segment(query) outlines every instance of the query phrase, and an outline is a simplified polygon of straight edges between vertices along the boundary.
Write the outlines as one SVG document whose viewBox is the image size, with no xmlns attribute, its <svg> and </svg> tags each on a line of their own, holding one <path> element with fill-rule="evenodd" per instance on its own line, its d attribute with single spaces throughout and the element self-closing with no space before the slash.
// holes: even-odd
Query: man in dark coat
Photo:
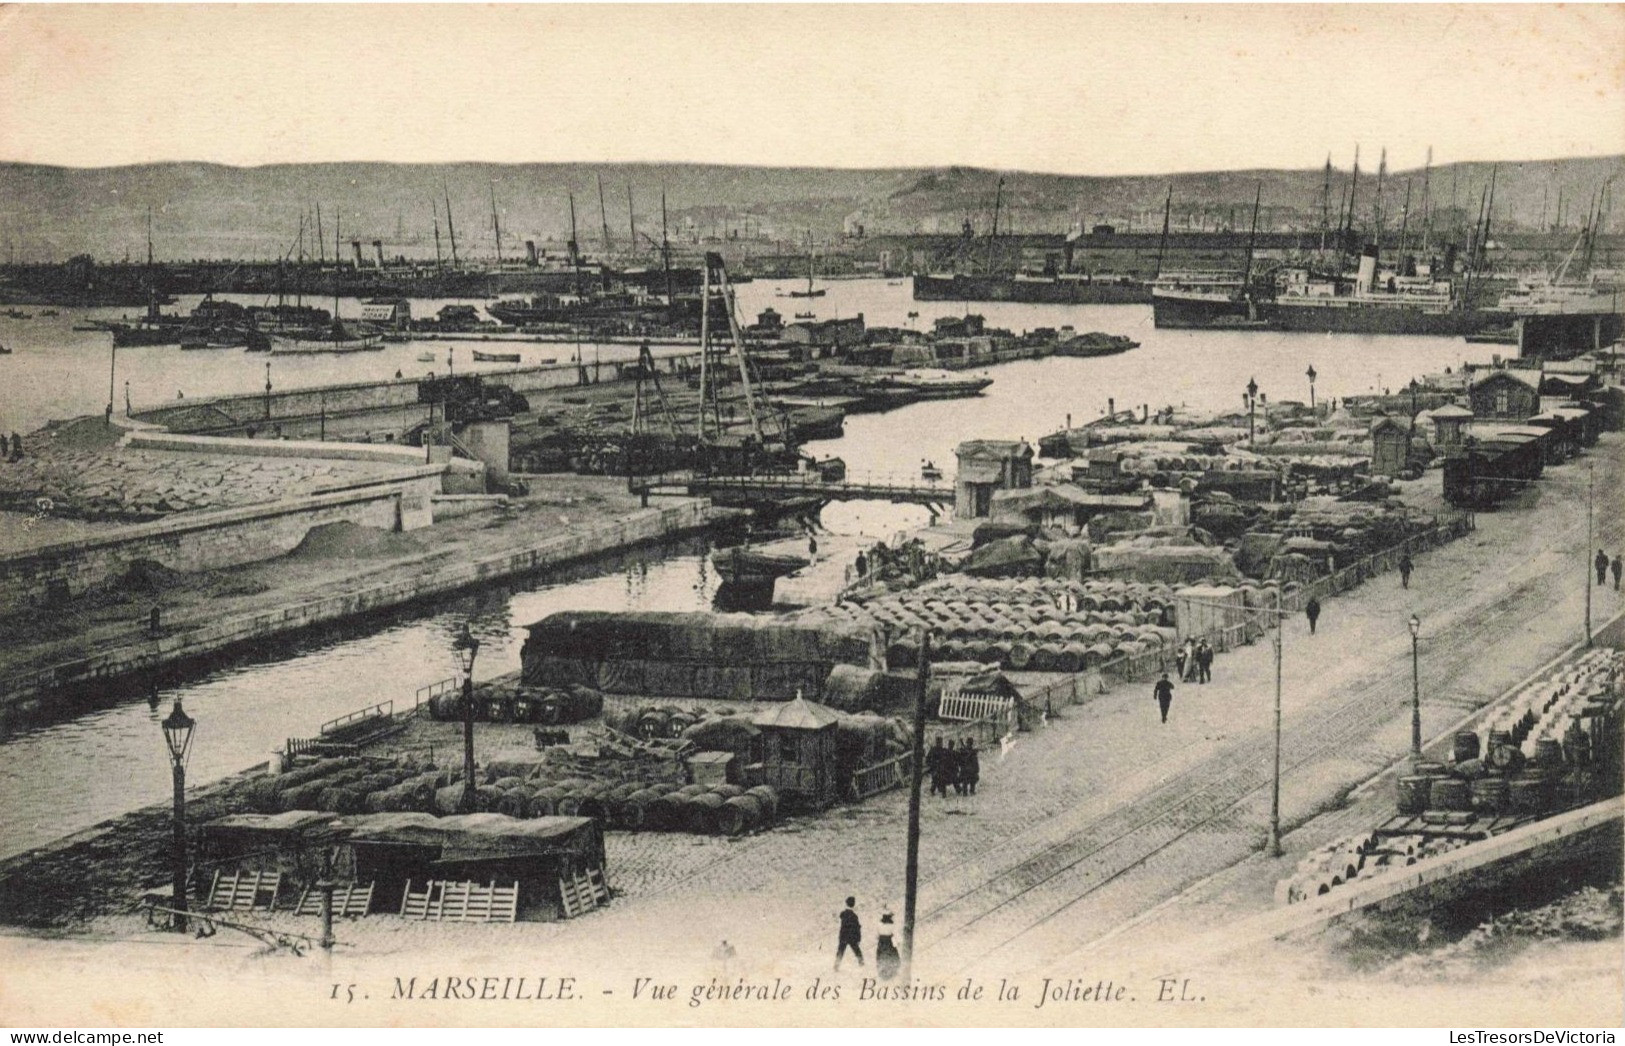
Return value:
<svg viewBox="0 0 1625 1046">
<path fill-rule="evenodd" d="M 1198 671 L 1198 680 L 1201 684 L 1211 680 L 1211 669 L 1214 656 L 1214 650 L 1204 638 L 1198 645 L 1196 652 Z"/>
<path fill-rule="evenodd" d="M 1317 598 L 1311 596 L 1304 609 L 1311 630 L 1311 634 L 1315 634 L 1318 618 L 1320 614 L 1321 608 Z"/>
<path fill-rule="evenodd" d="M 1154 695 L 1160 709 L 1162 723 L 1166 723 L 1173 696 L 1174 687 L 1165 671 L 1154 687 Z"/>
<path fill-rule="evenodd" d="M 965 738 L 960 754 L 961 770 L 961 777 L 966 794 L 974 796 L 979 778 L 979 755 L 976 749 L 972 738 Z"/>
<path fill-rule="evenodd" d="M 1610 568 L 1613 580 L 1613 587 L 1616 592 L 1620 591 L 1620 587 L 1622 572 L 1625 572 L 1625 562 L 1622 562 L 1621 556 L 1617 555 L 1612 560 Z"/>
<path fill-rule="evenodd" d="M 1594 561 L 1597 578 L 1597 585 L 1601 586 L 1605 584 L 1605 580 L 1610 561 L 1605 551 L 1599 548 Z"/>
<path fill-rule="evenodd" d="M 1408 553 L 1402 555 L 1398 563 L 1398 568 L 1401 574 L 1402 588 L 1408 589 L 1408 582 L 1414 568 L 1414 565 Z"/>
<path fill-rule="evenodd" d="M 925 755 L 924 764 L 924 770 L 930 779 L 930 792 L 934 795 L 940 792 L 945 796 L 945 750 L 943 746 L 943 739 L 939 736 Z"/>
<path fill-rule="evenodd" d="M 848 896 L 845 902 L 845 907 L 839 914 L 840 925 L 838 939 L 838 945 L 834 968 L 838 971 L 847 949 L 851 949 L 861 967 L 865 964 L 861 948 L 861 923 L 855 911 L 855 898 Z"/>
</svg>

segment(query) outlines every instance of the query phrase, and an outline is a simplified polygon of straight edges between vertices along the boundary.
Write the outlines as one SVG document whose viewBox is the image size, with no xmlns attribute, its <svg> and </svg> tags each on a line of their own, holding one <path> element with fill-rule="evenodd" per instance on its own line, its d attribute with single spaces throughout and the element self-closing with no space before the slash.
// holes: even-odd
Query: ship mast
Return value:
<svg viewBox="0 0 1625 1046">
<path fill-rule="evenodd" d="M 1171 209 L 1171 184 L 1170 182 L 1165 200 L 1164 218 L 1157 260 L 1156 277 L 1160 278 L 1164 262 L 1170 229 Z"/>
<path fill-rule="evenodd" d="M 1244 293 L 1249 284 L 1254 254 L 1257 226 L 1261 196 L 1261 180 L 1257 185 L 1255 191 L 1255 202 L 1253 210 L 1251 228 L 1248 243 L 1245 268 L 1242 286 Z"/>
<path fill-rule="evenodd" d="M 451 256 L 454 270 L 460 267 L 455 236 L 454 222 L 449 197 L 449 187 L 443 183 L 443 190 L 447 214 L 447 226 Z"/>
<path fill-rule="evenodd" d="M 996 240 L 998 232 L 998 223 L 1000 207 L 1002 200 L 1002 188 L 1005 180 L 1001 177 L 997 184 L 994 211 L 988 246 L 987 273 L 990 277 L 994 272 L 994 261 Z"/>
<path fill-rule="evenodd" d="M 1386 172 L 1386 151 L 1385 146 L 1381 152 L 1379 166 L 1376 194 L 1373 207 L 1373 217 L 1375 228 L 1375 244 L 1380 259 L 1382 248 L 1385 216 L 1383 195 Z"/>
<path fill-rule="evenodd" d="M 1405 195 L 1402 210 L 1402 222 L 1398 248 L 1402 267 L 1404 262 L 1408 229 L 1408 223 L 1411 193 L 1411 180 L 1407 179 L 1405 185 Z"/>
<path fill-rule="evenodd" d="M 319 255 L 319 263 L 325 267 L 325 238 L 322 224 L 320 207 L 319 202 L 315 204 L 316 238 Z"/>
<path fill-rule="evenodd" d="M 1331 155 L 1329 152 L 1324 167 L 1322 193 L 1322 213 L 1320 231 L 1320 250 L 1324 253 L 1329 229 L 1329 196 L 1332 167 Z"/>
<path fill-rule="evenodd" d="M 638 254 L 637 241 L 637 233 L 636 229 L 632 187 L 629 181 L 626 186 L 629 228 L 629 248 L 633 255 Z"/>
<path fill-rule="evenodd" d="M 1342 231 L 1343 244 L 1340 250 L 1340 254 L 1346 251 L 1348 243 L 1354 232 L 1354 218 L 1357 202 L 1357 193 L 1359 173 L 1359 146 L 1357 142 L 1355 152 L 1351 179 L 1348 196 L 1348 204 L 1344 227 Z"/>
<path fill-rule="evenodd" d="M 494 189 L 494 179 L 490 185 L 491 213 L 496 250 L 497 265 L 500 270 L 503 262 L 502 253 L 502 240 Z"/>
<path fill-rule="evenodd" d="M 670 259 L 671 255 L 668 236 L 666 191 L 663 185 L 661 193 L 661 211 L 662 227 L 661 250 L 662 263 L 664 271 L 668 308 L 675 305 Z"/>
<path fill-rule="evenodd" d="M 597 186 L 600 202 L 602 237 L 603 248 L 606 260 L 610 257 L 611 242 L 601 174 L 597 174 Z"/>
<path fill-rule="evenodd" d="M 568 197 L 570 220 L 570 236 L 567 242 L 567 250 L 574 275 L 575 292 L 580 293 L 580 258 L 577 239 L 576 216 L 573 197 L 573 193 L 568 193 Z"/>
<path fill-rule="evenodd" d="M 1422 253 L 1425 257 L 1429 255 L 1431 239 L 1431 209 L 1430 182 L 1432 149 L 1429 145 L 1424 170 L 1424 183 L 1422 193 L 1423 234 Z"/>
<path fill-rule="evenodd" d="M 438 273 L 443 270 L 440 230 L 438 218 L 438 202 L 431 198 L 435 246 L 436 269 Z"/>
</svg>

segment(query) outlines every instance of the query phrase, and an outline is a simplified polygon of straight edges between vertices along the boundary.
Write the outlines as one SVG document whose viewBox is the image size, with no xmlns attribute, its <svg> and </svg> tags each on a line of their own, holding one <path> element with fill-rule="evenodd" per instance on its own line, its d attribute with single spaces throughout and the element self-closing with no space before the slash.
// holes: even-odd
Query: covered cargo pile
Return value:
<svg viewBox="0 0 1625 1046">
<path fill-rule="evenodd" d="M 1078 582 L 1044 578 L 1001 580 L 951 576 L 910 591 L 888 594 L 859 605 L 851 604 L 805 612 L 800 618 L 843 616 L 882 629 L 888 637 L 887 662 L 895 670 L 917 665 L 919 632 L 924 628 L 936 634 L 934 660 L 965 661 L 1017 671 L 1078 672 L 1116 656 L 1164 648 L 1175 641 L 1172 587 L 1109 581 Z"/>
<path fill-rule="evenodd" d="M 479 685 L 474 692 L 474 717 L 477 722 L 528 723 L 550 726 L 578 723 L 597 716 L 603 711 L 603 695 L 592 689 L 578 684 L 563 687 L 529 686 L 510 677 Z M 463 716 L 463 699 L 460 690 L 435 696 L 427 702 L 430 717 L 437 720 L 461 720 Z"/>
<path fill-rule="evenodd" d="M 712 699 L 788 701 L 800 694 L 820 698 L 833 666 L 877 667 L 880 658 L 870 631 L 854 622 L 831 618 L 814 624 L 799 624 L 741 614 L 560 612 L 531 625 L 522 653 L 524 685 L 563 688 L 579 685 L 613 694 Z"/>
</svg>

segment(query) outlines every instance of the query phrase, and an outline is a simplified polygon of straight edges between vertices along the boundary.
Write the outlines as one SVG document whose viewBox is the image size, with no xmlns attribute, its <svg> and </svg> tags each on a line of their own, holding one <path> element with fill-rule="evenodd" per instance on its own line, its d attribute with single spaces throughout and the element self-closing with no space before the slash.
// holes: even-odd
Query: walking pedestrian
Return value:
<svg viewBox="0 0 1625 1046">
<path fill-rule="evenodd" d="M 861 923 L 855 909 L 855 898 L 850 896 L 845 899 L 845 907 L 839 914 L 839 927 L 838 944 L 834 967 L 838 971 L 845 954 L 849 947 L 855 956 L 860 967 L 864 965 L 864 961 L 861 948 Z"/>
<path fill-rule="evenodd" d="M 1183 648 L 1183 653 L 1179 667 L 1179 678 L 1183 681 L 1190 681 L 1197 675 L 1196 641 L 1188 638 Z"/>
<path fill-rule="evenodd" d="M 940 792 L 945 796 L 945 788 L 944 784 L 945 776 L 943 739 L 939 736 L 935 741 L 931 749 L 927 751 L 924 762 L 924 769 L 930 780 L 930 791 L 934 796 Z"/>
<path fill-rule="evenodd" d="M 1398 568 L 1401 574 L 1402 588 L 1408 589 L 1408 583 L 1414 568 L 1414 565 L 1408 553 L 1402 555 L 1398 563 Z"/>
<path fill-rule="evenodd" d="M 1316 597 L 1312 596 L 1311 597 L 1304 609 L 1310 628 L 1312 636 L 1316 631 L 1317 622 L 1321 611 L 1321 605 Z"/>
<path fill-rule="evenodd" d="M 859 578 L 863 578 L 867 576 L 868 568 L 868 562 L 864 552 L 860 550 L 856 556 L 855 565 L 856 573 Z"/>
<path fill-rule="evenodd" d="M 1154 688 L 1154 696 L 1159 706 L 1161 715 L 1161 722 L 1165 724 L 1173 697 L 1174 686 L 1171 682 L 1167 673 L 1163 673 Z"/>
<path fill-rule="evenodd" d="M 1215 651 L 1204 638 L 1198 645 L 1196 652 L 1199 682 L 1204 684 L 1211 680 L 1211 668 Z"/>
<path fill-rule="evenodd" d="M 878 976 L 883 981 L 893 979 L 900 969 L 900 954 L 893 941 L 893 914 L 888 910 L 881 917 L 881 924 L 876 943 L 876 956 Z"/>
<path fill-rule="evenodd" d="M 809 555 L 816 558 L 818 550 L 818 546 L 815 535 L 809 535 L 809 540 L 808 545 Z"/>
<path fill-rule="evenodd" d="M 1599 548 L 1594 561 L 1597 579 L 1597 585 L 1601 586 L 1605 584 L 1605 579 L 1609 565 L 1610 560 L 1605 551 Z"/>
<path fill-rule="evenodd" d="M 961 753 L 961 776 L 964 782 L 967 794 L 974 796 L 979 778 L 979 755 L 976 749 L 972 738 L 966 738 Z"/>
<path fill-rule="evenodd" d="M 1176 674 L 1183 680 L 1185 677 L 1186 667 L 1191 655 L 1191 647 L 1190 642 L 1188 639 L 1186 644 L 1180 647 L 1176 654 Z"/>
<path fill-rule="evenodd" d="M 1611 571 L 1613 579 L 1613 587 L 1616 592 L 1620 591 L 1620 587 L 1622 570 L 1625 570 L 1625 563 L 1622 563 L 1622 557 L 1616 554 L 1611 563 Z"/>
</svg>

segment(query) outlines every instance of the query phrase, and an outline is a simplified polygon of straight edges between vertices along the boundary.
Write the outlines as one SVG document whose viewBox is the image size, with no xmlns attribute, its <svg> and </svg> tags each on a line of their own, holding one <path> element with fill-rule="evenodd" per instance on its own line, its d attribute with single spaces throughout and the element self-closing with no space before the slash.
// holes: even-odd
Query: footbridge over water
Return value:
<svg viewBox="0 0 1625 1046">
<path fill-rule="evenodd" d="M 815 474 L 755 475 L 710 475 L 691 473 L 673 473 L 654 476 L 632 477 L 629 490 L 641 496 L 646 504 L 649 495 L 657 494 L 705 495 L 722 502 L 742 502 L 808 498 L 830 501 L 872 500 L 924 505 L 935 510 L 954 502 L 955 488 L 951 479 L 925 480 L 917 478 L 855 475 L 836 481 L 824 479 Z"/>
</svg>

